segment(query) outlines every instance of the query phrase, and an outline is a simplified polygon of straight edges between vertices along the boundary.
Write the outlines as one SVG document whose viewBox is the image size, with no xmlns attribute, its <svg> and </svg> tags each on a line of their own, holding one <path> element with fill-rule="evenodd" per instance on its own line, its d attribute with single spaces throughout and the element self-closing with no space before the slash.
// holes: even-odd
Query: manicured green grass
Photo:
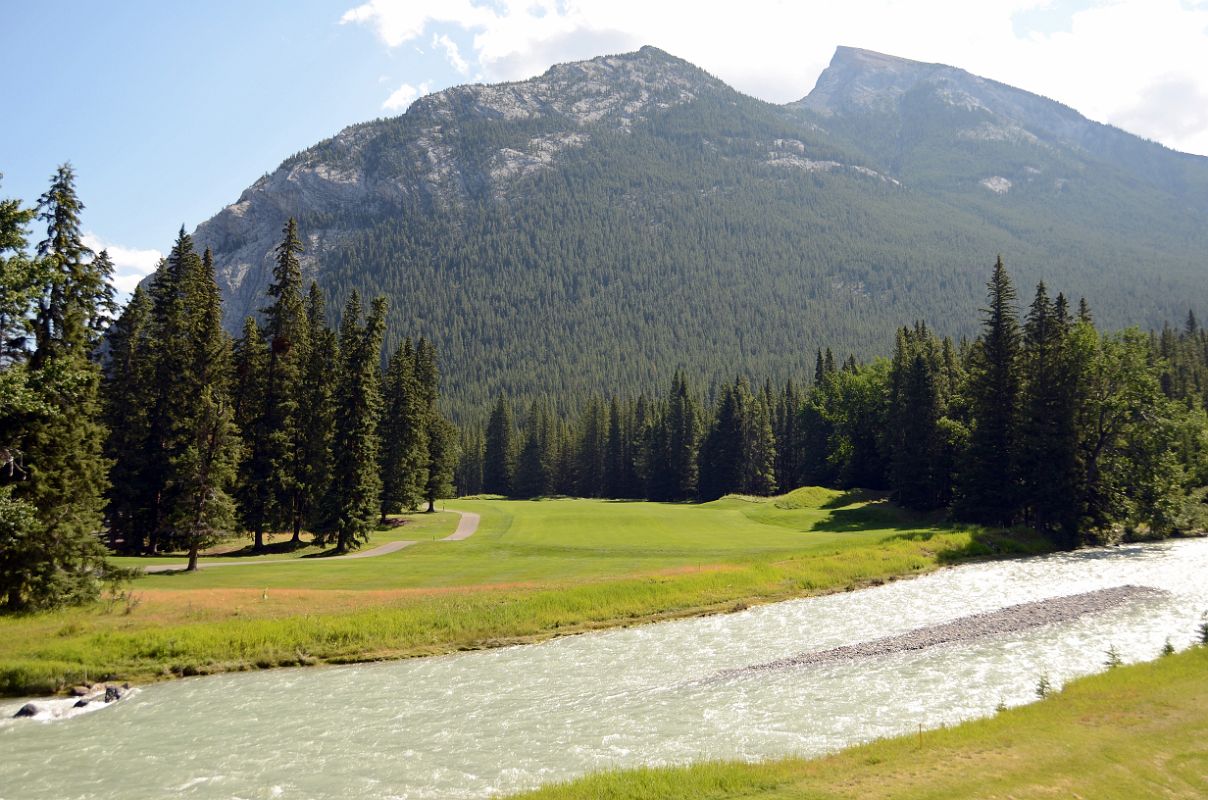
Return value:
<svg viewBox="0 0 1208 800">
<path fill-rule="evenodd" d="M 481 513 L 481 526 L 471 539 L 456 542 L 422 541 L 452 532 L 455 514 L 426 515 L 384 536 L 419 539 L 421 543 L 395 553 L 369 559 L 248 565 L 140 577 L 124 598 L 86 608 L 0 619 L 0 693 L 17 694 L 55 691 L 87 677 L 141 681 L 181 675 L 275 666 L 421 655 L 536 640 L 560 634 L 676 616 L 723 611 L 755 603 L 842 589 L 926 571 L 943 563 L 1010 549 L 1045 549 L 1042 542 L 989 536 L 979 530 L 942 528 L 869 497 L 808 488 L 773 500 L 730 498 L 704 505 L 632 503 L 564 499 L 542 501 L 450 500 L 448 508 Z"/>
<path fill-rule="evenodd" d="M 706 763 L 682 768 L 648 769 L 600 774 L 518 796 L 515 800 L 679 800 L 821 800 L 896 798 L 915 800 L 950 798 L 1094 798 L 1098 800 L 1135 800 L 1139 798 L 1204 798 L 1208 791 L 1208 648 L 1199 647 L 1153 662 L 1125 667 L 1076 681 L 1042 702 L 1002 712 L 994 717 L 948 728 L 872 743 L 815 760 L 789 759 L 756 764 Z"/>
</svg>

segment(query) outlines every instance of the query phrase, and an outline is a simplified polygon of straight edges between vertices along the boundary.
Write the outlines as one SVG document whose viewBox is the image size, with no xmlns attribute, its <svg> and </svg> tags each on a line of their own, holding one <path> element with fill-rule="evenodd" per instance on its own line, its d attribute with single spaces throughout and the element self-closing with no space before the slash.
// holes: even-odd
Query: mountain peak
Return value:
<svg viewBox="0 0 1208 800">
<path fill-rule="evenodd" d="M 559 116 L 579 126 L 604 123 L 619 129 L 627 128 L 633 120 L 652 108 L 666 108 L 688 102 L 702 93 L 727 88 L 722 82 L 701 69 L 658 48 L 647 45 L 635 51 L 554 65 L 537 77 L 508 83 L 464 85 L 441 91 L 417 101 L 408 113 L 447 115 L 454 109 L 473 108 L 475 112 L 489 118 L 518 119 Z"/>
</svg>

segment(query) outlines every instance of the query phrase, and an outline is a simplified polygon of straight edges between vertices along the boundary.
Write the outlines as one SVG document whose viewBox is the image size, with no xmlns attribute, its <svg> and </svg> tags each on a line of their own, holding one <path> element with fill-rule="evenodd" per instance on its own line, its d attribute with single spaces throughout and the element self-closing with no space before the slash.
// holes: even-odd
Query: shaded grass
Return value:
<svg viewBox="0 0 1208 800">
<path fill-rule="evenodd" d="M 1204 798 L 1208 791 L 1208 648 L 1199 647 L 1153 662 L 1125 667 L 1077 680 L 1042 702 L 1002 712 L 994 717 L 929 732 L 871 743 L 816 760 L 787 759 L 755 764 L 709 762 L 683 768 L 645 769 L 600 774 L 518 796 L 516 800 L 640 800 L 644 798 L 711 800 L 837 800 L 851 798 L 1015 798 L 1085 798 L 1131 800 L 1144 797 Z"/>
<path fill-rule="evenodd" d="M 349 561 L 252 565 L 141 577 L 124 600 L 109 605 L 0 619 L 0 694 L 31 694 L 57 691 L 88 678 L 145 681 L 168 677 L 277 666 L 382 659 L 497 646 L 587 630 L 741 608 L 751 604 L 856 587 L 934 569 L 952 553 L 973 553 L 977 530 L 935 528 L 881 501 L 827 510 L 839 493 L 816 490 L 771 501 L 736 498 L 700 505 L 563 500 L 528 502 L 493 500 L 460 501 L 449 506 L 482 514 L 479 532 L 462 542 L 426 542 L 387 556 Z M 433 539 L 453 530 L 454 514 L 426 516 Z M 423 538 L 410 525 L 406 531 L 400 538 Z"/>
</svg>

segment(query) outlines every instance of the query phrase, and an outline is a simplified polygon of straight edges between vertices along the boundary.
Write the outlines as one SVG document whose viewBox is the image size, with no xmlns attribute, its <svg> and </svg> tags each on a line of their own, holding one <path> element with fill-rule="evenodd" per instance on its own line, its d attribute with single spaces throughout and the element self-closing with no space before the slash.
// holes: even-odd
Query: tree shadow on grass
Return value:
<svg viewBox="0 0 1208 800">
<path fill-rule="evenodd" d="M 209 558 L 216 559 L 232 559 L 289 554 L 299 550 L 314 546 L 313 541 L 301 541 L 296 543 L 289 539 L 278 542 L 267 543 L 262 549 L 257 551 L 251 543 L 237 550 L 215 553 L 209 553 L 202 555 L 203 559 Z"/>
<path fill-rule="evenodd" d="M 928 516 L 912 513 L 881 499 L 864 504 L 855 508 L 840 507 L 833 511 L 825 518 L 814 523 L 811 530 L 842 533 L 854 533 L 876 531 L 913 531 L 936 524 L 936 521 Z"/>
<path fill-rule="evenodd" d="M 915 530 L 894 535 L 889 540 L 928 542 L 937 535 L 957 532 L 963 530 L 970 534 L 969 540 L 960 546 L 947 545 L 936 553 L 937 562 L 946 566 L 974 560 L 1044 554 L 1055 550 L 1053 543 L 1034 531 L 1025 528 L 997 529 L 948 527 L 944 529 L 928 530 Z"/>
<path fill-rule="evenodd" d="M 857 503 L 875 503 L 887 501 L 888 497 L 888 492 L 855 488 L 843 491 L 842 493 L 822 504 L 820 508 L 826 510 L 842 509 Z"/>
</svg>

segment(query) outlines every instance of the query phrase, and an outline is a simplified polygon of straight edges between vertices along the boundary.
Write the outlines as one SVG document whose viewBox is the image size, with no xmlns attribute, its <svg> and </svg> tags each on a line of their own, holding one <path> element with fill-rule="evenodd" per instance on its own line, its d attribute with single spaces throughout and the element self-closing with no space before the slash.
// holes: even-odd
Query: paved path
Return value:
<svg viewBox="0 0 1208 800">
<path fill-rule="evenodd" d="M 198 569 L 234 566 L 299 563 L 322 563 L 335 560 L 346 560 L 376 557 L 393 553 L 418 543 L 418 540 L 401 540 L 386 543 L 370 549 L 338 556 L 316 557 L 289 559 L 264 559 L 213 561 L 199 560 Z M 468 538 L 475 533 L 480 521 L 480 515 L 472 512 L 462 512 L 452 511 L 460 517 L 458 525 L 454 532 L 438 541 L 460 541 Z M 147 573 L 160 573 L 184 570 L 186 564 L 174 563 L 146 566 L 143 571 Z"/>
<path fill-rule="evenodd" d="M 441 539 L 441 541 L 460 541 L 468 538 L 477 530 L 480 520 L 480 515 L 473 512 L 453 512 L 460 514 L 460 521 L 455 531 L 451 534 Z"/>
</svg>

